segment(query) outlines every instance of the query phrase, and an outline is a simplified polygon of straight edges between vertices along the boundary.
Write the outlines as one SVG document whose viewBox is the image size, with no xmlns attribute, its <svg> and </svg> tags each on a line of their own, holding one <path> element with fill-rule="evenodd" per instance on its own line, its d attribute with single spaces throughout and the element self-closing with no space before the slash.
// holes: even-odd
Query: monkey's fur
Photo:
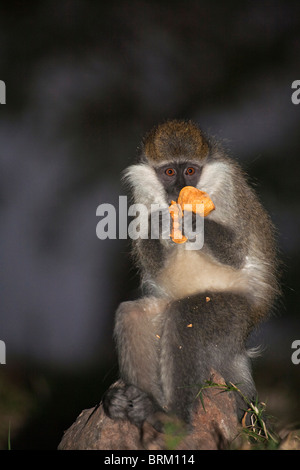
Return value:
<svg viewBox="0 0 300 470">
<path fill-rule="evenodd" d="M 276 272 L 276 252 L 272 224 L 238 164 L 228 157 L 217 143 L 205 137 L 196 124 L 182 121 L 168 121 L 152 130 L 146 137 L 137 163 L 127 169 L 125 177 L 131 188 L 134 202 L 145 204 L 151 212 L 151 204 L 158 203 L 167 208 L 172 199 L 176 201 L 181 187 L 192 185 L 208 193 L 216 208 L 204 219 L 204 247 L 200 250 L 187 250 L 185 244 L 179 245 L 168 239 L 139 239 L 134 242 L 134 253 L 141 275 L 143 297 L 135 301 L 122 303 L 116 312 L 115 331 L 121 377 L 126 385 L 109 389 L 103 400 L 104 409 L 111 418 L 127 418 L 140 426 L 145 419 L 151 420 L 158 410 L 177 415 L 185 424 L 190 422 L 194 401 L 201 384 L 208 380 L 212 369 L 218 371 L 226 381 L 236 383 L 248 399 L 254 399 L 256 392 L 251 372 L 250 360 L 245 345 L 250 332 L 269 314 L 278 291 Z M 176 174 L 169 179 L 170 167 Z M 241 409 L 246 404 L 238 403 Z"/>
</svg>

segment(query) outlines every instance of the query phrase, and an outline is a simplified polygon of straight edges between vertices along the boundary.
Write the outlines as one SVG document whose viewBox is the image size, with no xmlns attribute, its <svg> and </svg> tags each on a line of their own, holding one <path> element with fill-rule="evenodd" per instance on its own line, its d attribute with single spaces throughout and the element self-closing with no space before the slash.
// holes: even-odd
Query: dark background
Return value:
<svg viewBox="0 0 300 470">
<path fill-rule="evenodd" d="M 65 429 L 70 426 L 82 409 L 92 407 L 99 401 L 104 390 L 118 376 L 112 336 L 113 316 L 118 303 L 131 297 L 136 289 L 138 278 L 128 255 L 128 243 L 116 240 L 99 241 L 96 236 L 96 207 L 103 202 L 118 204 L 118 196 L 126 193 L 120 183 L 121 171 L 132 161 L 141 138 L 154 124 L 169 118 L 194 119 L 206 131 L 222 139 L 229 152 L 238 159 L 249 175 L 277 228 L 282 261 L 283 298 L 271 320 L 255 335 L 254 342 L 264 346 L 263 356 L 254 363 L 255 378 L 261 397 L 281 425 L 300 425 L 300 367 L 291 362 L 291 343 L 300 337 L 299 304 L 299 198 L 300 107 L 291 102 L 291 83 L 300 78 L 300 1 L 130 1 L 116 2 L 40 0 L 2 2 L 0 8 L 0 79 L 6 83 L 6 104 L 0 107 L 0 192 L 1 300 L 0 339 L 6 343 L 6 365 L 0 365 L 0 448 L 6 449 L 8 439 L 13 449 L 56 449 Z"/>
</svg>

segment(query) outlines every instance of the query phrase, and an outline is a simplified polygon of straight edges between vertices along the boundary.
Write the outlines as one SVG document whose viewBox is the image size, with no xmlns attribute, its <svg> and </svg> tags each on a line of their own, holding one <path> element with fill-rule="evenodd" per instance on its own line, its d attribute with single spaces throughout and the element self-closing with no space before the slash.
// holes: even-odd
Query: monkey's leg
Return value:
<svg viewBox="0 0 300 470">
<path fill-rule="evenodd" d="M 226 382 L 236 383 L 240 389 L 251 400 L 255 394 L 255 389 L 244 344 L 248 331 L 251 326 L 252 307 L 246 298 L 238 294 L 227 293 L 207 292 L 176 301 L 169 305 L 165 313 L 165 320 L 161 342 L 161 372 L 163 391 L 166 399 L 168 410 L 186 422 L 190 422 L 192 409 L 198 392 L 205 381 L 210 379 L 211 371 L 215 370 L 223 376 Z"/>
<path fill-rule="evenodd" d="M 125 383 L 125 387 L 113 387 L 109 389 L 103 400 L 103 405 L 106 412 L 112 419 L 127 418 L 139 425 L 149 416 L 159 409 L 162 402 L 162 391 L 160 386 L 159 369 L 160 340 L 162 327 L 161 322 L 161 313 L 166 307 L 166 300 L 149 297 L 135 301 L 122 303 L 119 307 L 116 314 L 115 332 L 114 332 L 117 344 L 119 363 L 121 377 Z"/>
</svg>

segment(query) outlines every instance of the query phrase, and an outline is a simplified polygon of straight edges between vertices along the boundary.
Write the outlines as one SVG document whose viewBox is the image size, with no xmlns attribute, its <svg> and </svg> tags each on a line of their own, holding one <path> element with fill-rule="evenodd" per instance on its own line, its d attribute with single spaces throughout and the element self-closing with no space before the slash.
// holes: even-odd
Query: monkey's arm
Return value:
<svg viewBox="0 0 300 470">
<path fill-rule="evenodd" d="M 237 269 L 241 267 L 245 254 L 245 249 L 247 244 L 240 239 L 239 234 L 228 226 L 217 222 L 208 218 L 204 218 L 204 244 L 200 251 L 207 254 L 221 264 L 230 266 Z M 161 232 L 158 238 L 151 238 L 150 227 L 148 239 L 139 239 L 134 242 L 133 247 L 133 251 L 140 265 L 141 269 L 151 275 L 156 275 L 164 265 L 166 258 L 172 256 L 172 250 L 175 251 L 178 246 L 175 242 L 171 240 L 170 233 L 171 229 L 169 229 L 168 234 L 163 237 Z M 193 234 L 195 234 L 195 230 L 197 226 L 196 222 L 196 218 L 201 216 L 193 214 Z M 183 221 L 183 233 L 190 239 L 190 234 L 184 230 L 184 219 Z"/>
<path fill-rule="evenodd" d="M 154 274 L 158 272 L 164 264 L 165 256 L 165 249 L 162 244 L 160 240 L 154 239 L 148 238 L 150 239 L 139 239 L 133 243 L 133 253 L 135 257 L 138 261 L 140 269 L 150 274 Z"/>
<path fill-rule="evenodd" d="M 203 252 L 206 252 L 214 257 L 220 263 L 231 266 L 235 268 L 240 268 L 244 259 L 245 253 L 246 242 L 241 240 L 237 230 L 234 230 L 227 226 L 208 218 L 204 220 L 204 241 Z"/>
<path fill-rule="evenodd" d="M 190 242 L 190 243 L 194 243 L 195 232 L 197 234 L 197 227 L 200 227 L 200 230 L 204 230 L 203 235 L 203 247 L 200 249 L 201 253 L 207 254 L 215 260 L 223 265 L 230 266 L 237 269 L 241 267 L 246 253 L 247 241 L 245 238 L 245 229 L 242 229 L 241 225 L 241 221 L 235 221 L 234 229 L 230 226 L 214 220 L 208 217 L 204 218 L 194 213 L 192 215 L 192 232 L 189 232 L 188 228 L 188 224 L 185 224 L 185 219 L 183 216 L 183 232 Z M 241 238 L 241 233 L 243 233 L 244 239 Z"/>
<path fill-rule="evenodd" d="M 155 276 L 164 265 L 166 257 L 170 255 L 170 250 L 175 249 L 176 245 L 172 242 L 170 237 L 171 229 L 171 220 L 168 209 L 168 208 L 158 211 L 158 216 L 150 214 L 148 221 L 148 238 L 139 238 L 133 241 L 133 254 L 139 265 L 140 269 L 148 274 Z"/>
</svg>

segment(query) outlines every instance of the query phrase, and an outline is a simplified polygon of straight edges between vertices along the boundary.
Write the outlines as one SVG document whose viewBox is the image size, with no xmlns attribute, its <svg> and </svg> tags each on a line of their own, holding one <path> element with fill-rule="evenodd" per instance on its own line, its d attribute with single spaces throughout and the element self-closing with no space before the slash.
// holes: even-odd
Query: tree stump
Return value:
<svg viewBox="0 0 300 470">
<path fill-rule="evenodd" d="M 101 404 L 95 408 L 83 410 L 76 420 L 64 434 L 58 448 L 60 450 L 192 450 L 210 450 L 227 449 L 239 432 L 239 425 L 236 412 L 236 404 L 233 392 L 223 392 L 213 387 L 205 390 L 203 394 L 203 403 L 198 399 L 194 410 L 192 422 L 192 429 L 187 433 L 177 420 L 165 416 L 165 433 L 158 432 L 152 425 L 146 421 L 141 429 L 126 420 L 112 420 L 105 414 Z M 214 374 L 212 380 L 216 383 L 225 385 L 224 381 L 218 374 Z"/>
</svg>

